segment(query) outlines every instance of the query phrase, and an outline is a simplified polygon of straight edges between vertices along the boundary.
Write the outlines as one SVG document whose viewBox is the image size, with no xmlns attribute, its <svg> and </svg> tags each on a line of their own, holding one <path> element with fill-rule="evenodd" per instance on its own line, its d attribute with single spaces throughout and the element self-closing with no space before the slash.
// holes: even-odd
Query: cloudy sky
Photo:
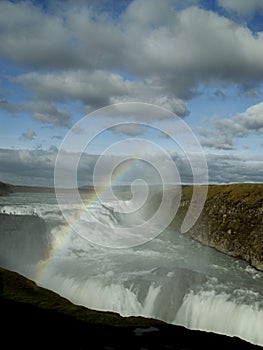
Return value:
<svg viewBox="0 0 263 350">
<path fill-rule="evenodd" d="M 0 65 L 1 69 L 0 98 L 0 180 L 20 184 L 52 185 L 55 159 L 63 138 L 73 125 L 86 115 L 108 105 L 123 102 L 142 102 L 160 106 L 177 115 L 188 125 L 199 140 L 207 157 L 210 182 L 263 182 L 263 4 L 262 0 L 78 0 L 7 1 L 2 0 L 0 4 Z M 172 152 L 175 158 L 179 159 L 173 144 L 162 135 L 136 124 L 124 125 L 115 127 L 97 140 L 90 149 L 92 163 L 110 142 L 145 136 Z M 161 118 L 152 114 L 146 123 L 171 132 L 174 127 L 172 118 Z M 178 166 L 183 178 L 187 179 L 186 167 Z M 117 121 L 131 121 L 124 116 Z"/>
</svg>

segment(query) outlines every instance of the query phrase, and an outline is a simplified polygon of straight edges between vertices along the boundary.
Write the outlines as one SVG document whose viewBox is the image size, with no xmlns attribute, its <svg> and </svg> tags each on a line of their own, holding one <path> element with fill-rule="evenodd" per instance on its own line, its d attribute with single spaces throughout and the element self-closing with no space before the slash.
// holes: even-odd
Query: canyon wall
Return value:
<svg viewBox="0 0 263 350">
<path fill-rule="evenodd" d="M 246 260 L 250 264 L 258 269 L 263 271 L 263 184 L 232 184 L 230 185 L 215 185 L 208 186 L 208 192 L 206 201 L 204 207 L 200 216 L 192 228 L 186 233 L 192 238 L 202 243 L 229 255 Z M 192 194 L 192 186 L 183 187 L 181 205 L 177 214 L 171 226 L 179 230 L 189 206 Z"/>
</svg>

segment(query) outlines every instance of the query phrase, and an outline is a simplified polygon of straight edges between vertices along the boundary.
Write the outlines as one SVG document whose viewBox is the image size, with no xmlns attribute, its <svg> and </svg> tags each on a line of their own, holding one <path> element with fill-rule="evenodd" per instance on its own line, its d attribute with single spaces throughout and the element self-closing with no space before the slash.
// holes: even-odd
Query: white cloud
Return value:
<svg viewBox="0 0 263 350">
<path fill-rule="evenodd" d="M 90 112 L 97 108 L 110 104 L 122 102 L 142 102 L 155 104 L 167 109 L 177 114 L 182 117 L 186 116 L 188 113 L 186 105 L 182 100 L 173 96 L 167 96 L 167 92 L 165 87 L 160 85 L 160 81 L 154 81 L 150 79 L 146 79 L 142 81 L 132 81 L 126 80 L 118 74 L 99 70 L 92 71 L 82 70 L 72 70 L 64 72 L 44 74 L 36 73 L 26 73 L 14 78 L 10 78 L 10 81 L 23 87 L 33 92 L 36 101 L 47 101 L 52 100 L 58 102 L 65 102 L 69 100 L 78 100 L 88 107 L 85 112 Z M 48 102 L 42 103 L 38 102 L 37 104 L 47 104 Z"/>
<path fill-rule="evenodd" d="M 72 70 L 68 71 L 63 71 L 55 73 L 41 74 L 36 72 L 28 73 L 9 79 L 14 83 L 20 84 L 24 87 L 32 91 L 34 95 L 37 99 L 48 101 L 52 99 L 63 103 L 69 99 L 82 101 L 85 105 L 96 106 L 101 106 L 105 103 L 109 103 L 109 97 L 112 95 L 123 95 L 128 93 L 129 85 L 130 83 L 125 81 L 120 75 L 111 73 L 107 71 L 95 70 L 91 71 L 87 70 Z"/>
<path fill-rule="evenodd" d="M 117 70 L 127 72 L 132 76 L 136 76 L 139 81 L 151 78 L 175 97 L 183 98 L 191 96 L 192 90 L 199 83 L 219 79 L 243 83 L 251 79 L 261 79 L 263 75 L 263 34 L 259 33 L 257 38 L 249 30 L 218 14 L 195 7 L 191 7 L 181 10 L 176 10 L 176 2 L 171 1 L 154 0 L 154 5 L 147 0 L 137 0 L 130 3 L 126 10 L 116 19 L 83 6 L 64 6 L 64 10 L 52 13 L 45 12 L 27 2 L 11 3 L 6 1 L 0 2 L 0 51 L 4 57 L 21 66 L 62 69 L 69 68 L 73 70 L 82 69 L 113 72 Z"/>
<path fill-rule="evenodd" d="M 131 136 L 136 136 L 144 134 L 145 131 L 141 125 L 129 123 L 123 123 L 125 124 L 120 124 L 113 127 L 111 129 L 112 132 L 118 134 L 123 134 Z"/>
<path fill-rule="evenodd" d="M 229 118 L 218 120 L 213 120 L 213 125 L 217 131 L 226 132 L 234 137 L 241 137 L 251 135 L 259 134 L 263 134 L 263 102 L 262 102 L 248 108 L 246 111 L 235 116 Z"/>
<path fill-rule="evenodd" d="M 204 147 L 212 148 L 216 149 L 225 150 L 232 150 L 234 149 L 233 140 L 231 136 L 230 135 L 218 134 L 216 138 L 216 133 L 213 131 L 207 131 L 206 133 L 206 137 L 201 138 L 200 141 L 201 145 Z"/>
<path fill-rule="evenodd" d="M 86 112 L 117 102 L 136 101 L 156 104 L 168 109 L 182 117 L 186 116 L 188 112 L 185 101 L 194 96 L 199 85 L 222 81 L 232 82 L 245 86 L 249 83 L 252 90 L 254 84 L 261 83 L 263 76 L 263 31 L 255 36 L 249 29 L 211 11 L 206 11 L 195 6 L 185 7 L 180 1 L 166 0 L 134 0 L 117 16 L 111 16 L 104 12 L 96 10 L 96 2 L 77 2 L 69 1 L 55 4 L 45 11 L 31 2 L 20 2 L 0 1 L 0 51 L 1 57 L 20 67 L 26 67 L 28 71 L 9 78 L 9 83 L 19 87 L 30 96 L 31 101 L 18 104 L 10 102 L 0 103 L 1 107 L 14 113 L 25 112 L 40 122 L 57 126 L 70 126 L 71 113 L 66 109 L 58 108 L 56 103 L 66 104 L 72 101 L 80 101 Z M 243 1 L 236 2 L 228 1 L 231 6 L 242 7 Z M 251 0 L 249 8 L 256 8 L 260 3 Z M 221 0 L 219 5 L 227 7 L 226 2 Z M 190 0 L 186 5 L 198 3 Z"/>
<path fill-rule="evenodd" d="M 263 102 L 262 102 L 248 108 L 245 112 L 240 114 L 233 119 L 240 125 L 243 130 L 243 135 L 252 134 L 263 134 Z"/>
<path fill-rule="evenodd" d="M 132 93 L 125 95 L 126 96 L 113 97 L 109 100 L 112 103 L 139 102 L 151 104 L 159 106 L 172 112 L 181 117 L 186 117 L 189 113 L 186 104 L 183 100 L 173 97 L 168 97 L 164 95 L 158 95 L 157 92 L 153 90 L 150 84 L 148 88 L 146 84 L 141 90 L 135 86 L 135 88 Z M 147 118 L 145 115 L 144 121 L 153 122 L 157 119 L 157 120 L 161 120 L 163 116 L 153 115 L 149 115 Z"/>
<path fill-rule="evenodd" d="M 198 128 L 199 133 L 202 137 L 200 141 L 203 146 L 217 149 L 228 150 L 234 150 L 234 138 L 247 136 L 254 135 L 263 135 L 263 102 L 262 102 L 248 108 L 245 112 L 232 116 L 228 118 L 220 119 L 217 117 L 212 118 L 208 124 L 208 127 Z"/>
<path fill-rule="evenodd" d="M 149 1 L 145 0 L 136 0 L 131 2 L 123 15 L 122 20 L 125 24 L 132 25 L 136 22 L 141 28 L 149 29 L 149 27 L 158 27 L 167 23 L 168 22 L 172 21 L 173 13 L 175 6 L 176 2 L 173 0 L 153 0 Z"/>
<path fill-rule="evenodd" d="M 3 56 L 10 59 L 17 64 L 22 65 L 44 66 L 51 61 L 53 66 L 66 66 L 75 60 L 74 55 L 70 52 L 71 45 L 69 32 L 64 24 L 63 18 L 46 13 L 30 2 L 19 2 L 15 3 L 8 1 L 0 1 L 0 21 L 1 25 L 0 38 L 0 51 Z M 63 61 L 60 57 L 64 57 Z"/>
<path fill-rule="evenodd" d="M 260 11 L 263 12 L 263 4 L 262 0 L 218 0 L 218 5 L 224 8 L 228 11 L 233 11 L 243 17 L 248 16 L 253 16 L 256 11 Z"/>
</svg>

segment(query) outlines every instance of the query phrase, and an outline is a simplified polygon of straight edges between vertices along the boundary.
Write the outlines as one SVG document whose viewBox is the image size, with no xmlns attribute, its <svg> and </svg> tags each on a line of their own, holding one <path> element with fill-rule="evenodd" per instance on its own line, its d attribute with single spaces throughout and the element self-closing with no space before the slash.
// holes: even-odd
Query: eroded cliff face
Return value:
<svg viewBox="0 0 263 350">
<path fill-rule="evenodd" d="M 11 269 L 26 264 L 36 263 L 41 259 L 46 258 L 50 247 L 49 246 L 48 237 L 46 233 L 46 225 L 43 219 L 34 215 L 11 215 L 0 213 L 0 265 Z"/>
<path fill-rule="evenodd" d="M 4 183 L 0 181 L 0 196 L 3 196 L 8 195 L 8 194 L 13 192 L 13 190 L 12 185 Z"/>
<path fill-rule="evenodd" d="M 232 256 L 244 259 L 258 269 L 263 271 L 263 184 L 236 184 L 233 185 L 209 186 L 208 193 L 204 208 L 199 218 L 193 227 L 186 233 L 196 240 L 204 244 L 215 248 L 220 251 Z M 179 229 L 189 205 L 192 193 L 192 189 L 190 186 L 183 189 L 182 204 L 172 225 L 176 228 Z"/>
</svg>

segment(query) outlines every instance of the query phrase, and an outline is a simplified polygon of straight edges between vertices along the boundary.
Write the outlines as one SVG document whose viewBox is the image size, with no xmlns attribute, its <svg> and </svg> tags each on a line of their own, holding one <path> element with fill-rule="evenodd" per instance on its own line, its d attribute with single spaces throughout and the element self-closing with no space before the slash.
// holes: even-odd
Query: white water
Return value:
<svg viewBox="0 0 263 350">
<path fill-rule="evenodd" d="M 237 300 L 230 301 L 227 293 L 217 294 L 214 291 L 210 292 L 202 292 L 196 295 L 192 293 L 188 294 L 176 316 L 174 323 L 183 325 L 189 328 L 209 330 L 219 333 L 231 335 L 242 335 L 242 338 L 248 341 L 252 340 L 256 344 L 262 345 L 263 338 L 262 331 L 263 324 L 262 321 L 262 307 L 258 301 L 253 304 L 238 303 Z"/>
<path fill-rule="evenodd" d="M 207 330 L 239 337 L 263 347 L 263 274 L 243 262 L 224 255 L 190 240 L 186 237 L 167 230 L 154 240 L 138 247 L 126 249 L 110 249 L 90 244 L 74 233 L 65 241 L 65 232 L 69 232 L 57 206 L 53 194 L 21 194 L 17 193 L 0 199 L 0 210 L 9 213 L 29 214 L 36 213 L 47 222 L 47 234 L 50 244 L 62 248 L 57 250 L 48 264 L 44 261 L 38 261 L 37 270 L 42 272 L 39 276 L 38 283 L 59 293 L 76 303 L 95 309 L 116 311 L 122 315 L 140 315 L 158 318 L 171 323 L 184 325 L 189 328 Z M 112 210 L 94 204 L 86 218 L 87 222 L 82 228 L 96 230 L 93 218 L 100 217 L 109 222 L 112 229 L 119 219 Z M 15 251 L 17 245 L 13 244 L 9 248 L 12 261 L 4 263 L 30 277 L 35 276 L 35 266 L 30 266 L 30 259 L 23 266 L 20 259 L 17 265 L 14 257 L 20 254 L 29 254 L 28 251 Z M 77 209 L 69 205 L 68 209 L 75 215 Z M 0 247 L 7 243 L 1 240 L 0 232 Z M 34 235 L 34 232 L 24 232 L 25 235 Z M 118 206 L 128 204 L 119 201 Z M 115 202 L 108 205 L 113 208 Z"/>
</svg>

